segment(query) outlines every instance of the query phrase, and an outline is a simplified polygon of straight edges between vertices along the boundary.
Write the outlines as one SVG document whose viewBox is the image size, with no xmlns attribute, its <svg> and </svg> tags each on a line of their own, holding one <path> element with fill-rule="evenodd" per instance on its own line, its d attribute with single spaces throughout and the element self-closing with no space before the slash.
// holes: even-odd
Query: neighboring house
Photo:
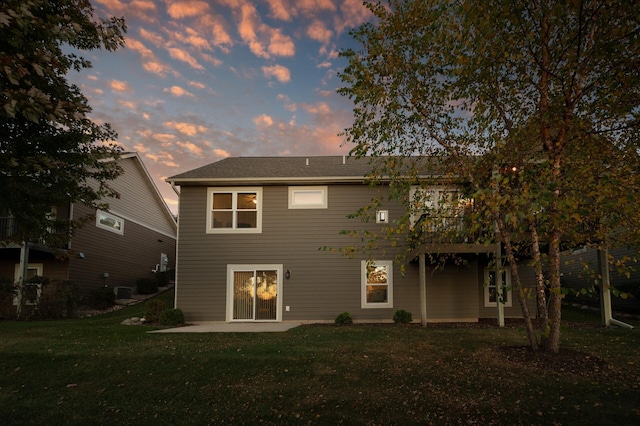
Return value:
<svg viewBox="0 0 640 426">
<path fill-rule="evenodd" d="M 601 278 L 600 264 L 598 258 L 598 249 L 582 246 L 562 253 L 561 262 L 561 278 L 563 285 L 574 290 L 588 289 L 595 288 L 595 294 L 590 292 L 586 294 L 568 294 L 568 300 L 598 306 L 600 295 L 598 288 Z M 608 253 L 616 262 L 624 261 L 625 267 L 609 266 L 610 285 L 617 290 L 631 294 L 632 297 L 623 298 L 615 296 L 611 297 L 612 308 L 617 311 L 629 311 L 640 313 L 640 269 L 638 265 L 640 254 L 637 248 L 625 247 L 611 249 Z"/>
<path fill-rule="evenodd" d="M 371 322 L 391 321 L 395 311 L 403 309 L 412 313 L 415 321 L 476 321 L 497 316 L 496 300 L 491 287 L 495 273 L 486 267 L 499 246 L 468 244 L 425 245 L 416 249 L 416 261 L 409 262 L 403 267 L 392 262 L 396 253 L 389 249 L 371 258 L 365 254 L 350 257 L 320 248 L 359 245 L 361 240 L 341 234 L 341 230 L 355 229 L 377 231 L 402 215 L 404 207 L 391 201 L 376 213 L 376 220 L 366 223 L 346 217 L 368 204 L 375 195 L 388 189 L 386 185 L 370 186 L 364 178 L 370 170 L 369 160 L 340 157 L 292 157 L 240 158 L 225 159 L 172 177 L 166 181 L 180 186 L 180 199 L 176 289 L 176 306 L 183 311 L 188 321 L 278 321 L 329 322 L 344 310 L 352 314 L 354 321 Z M 464 263 L 447 265 L 443 270 L 434 270 L 424 253 L 457 253 Z M 522 311 L 511 293 L 508 273 L 503 273 L 507 286 L 504 317 L 520 317 Z M 522 274 L 525 285 L 533 286 L 533 274 Z M 434 191 L 451 192 L 452 188 L 434 187 Z"/>
<path fill-rule="evenodd" d="M 65 217 L 77 219 L 90 216 L 90 221 L 76 231 L 68 246 L 60 248 L 45 247 L 36 243 L 30 243 L 28 264 L 28 277 L 35 275 L 61 280 L 69 280 L 82 291 L 87 291 L 105 286 L 112 288 L 121 287 L 135 288 L 137 279 L 151 276 L 152 270 L 160 271 L 174 268 L 177 224 L 137 153 L 124 153 L 118 161 L 123 170 L 123 174 L 109 184 L 121 195 L 119 199 L 108 198 L 109 211 L 96 211 L 79 204 L 52 207 L 52 214 L 56 214 L 58 218 Z M 14 245 L 0 246 L 0 276 L 17 280 L 19 276 L 20 246 Z M 14 223 L 10 216 L 0 217 L 0 240 L 5 239 L 12 231 Z M 37 293 L 31 292 L 33 298 Z"/>
</svg>

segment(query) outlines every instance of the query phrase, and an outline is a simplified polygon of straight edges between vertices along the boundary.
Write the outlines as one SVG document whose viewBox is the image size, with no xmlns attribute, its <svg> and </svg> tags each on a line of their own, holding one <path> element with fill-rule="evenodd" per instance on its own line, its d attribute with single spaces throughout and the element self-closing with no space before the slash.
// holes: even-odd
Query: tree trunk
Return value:
<svg viewBox="0 0 640 426">
<path fill-rule="evenodd" d="M 512 277 L 512 282 L 517 294 L 525 325 L 530 346 L 534 351 L 538 349 L 538 343 L 526 300 L 526 296 L 522 287 L 520 280 L 517 262 L 515 258 L 514 252 L 509 233 L 504 223 L 500 217 L 496 217 L 496 221 L 502 242 L 505 244 L 505 253 L 509 262 Z"/>
<path fill-rule="evenodd" d="M 561 306 L 562 295 L 560 277 L 560 233 L 556 230 L 551 235 L 549 251 L 549 266 L 550 288 L 548 326 L 548 333 L 543 342 L 543 349 L 553 353 L 558 353 L 559 349 L 560 338 Z"/>
<path fill-rule="evenodd" d="M 546 330 L 548 319 L 547 304 L 547 300 L 542 263 L 539 240 L 536 223 L 533 219 L 530 223 L 530 230 L 532 241 L 532 247 L 535 273 L 536 291 L 536 296 L 539 326 Z M 543 332 L 543 339 L 545 338 Z"/>
</svg>

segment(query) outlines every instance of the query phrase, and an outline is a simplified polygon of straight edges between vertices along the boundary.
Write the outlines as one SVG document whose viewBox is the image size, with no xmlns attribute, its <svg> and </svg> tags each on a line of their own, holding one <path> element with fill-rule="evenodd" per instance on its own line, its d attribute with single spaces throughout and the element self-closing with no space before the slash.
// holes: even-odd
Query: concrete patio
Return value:
<svg viewBox="0 0 640 426">
<path fill-rule="evenodd" d="M 294 321 L 285 321 L 281 322 L 257 323 L 254 322 L 240 323 L 214 322 L 202 322 L 195 324 L 188 324 L 181 327 L 159 330 L 150 331 L 149 333 L 252 333 L 275 332 L 284 332 L 303 324 L 302 322 Z"/>
</svg>

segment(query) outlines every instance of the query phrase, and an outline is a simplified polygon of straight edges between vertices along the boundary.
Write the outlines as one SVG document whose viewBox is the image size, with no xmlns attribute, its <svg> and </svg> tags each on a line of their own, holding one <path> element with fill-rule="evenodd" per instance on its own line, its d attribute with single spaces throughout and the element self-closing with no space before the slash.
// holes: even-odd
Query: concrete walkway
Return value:
<svg viewBox="0 0 640 426">
<path fill-rule="evenodd" d="M 216 322 L 203 322 L 195 324 L 191 324 L 181 327 L 151 331 L 148 333 L 241 333 L 284 332 L 296 327 L 302 325 L 302 322 L 292 321 L 287 321 L 283 322 L 261 323 L 238 323 Z"/>
</svg>

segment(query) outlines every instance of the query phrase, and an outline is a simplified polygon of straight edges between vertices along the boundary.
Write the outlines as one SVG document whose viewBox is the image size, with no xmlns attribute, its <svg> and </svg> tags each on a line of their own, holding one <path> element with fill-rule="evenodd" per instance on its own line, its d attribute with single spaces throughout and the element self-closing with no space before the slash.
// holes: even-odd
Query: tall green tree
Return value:
<svg viewBox="0 0 640 426">
<path fill-rule="evenodd" d="M 88 101 L 77 86 L 68 82 L 67 75 L 91 67 L 90 61 L 80 55 L 84 52 L 100 48 L 112 51 L 124 45 L 125 18 L 97 18 L 89 0 L 3 0 L 0 4 L 0 208 L 3 217 L 10 213 L 18 225 L 18 231 L 11 238 L 18 241 L 37 239 L 50 244 L 59 244 L 70 237 L 70 232 L 52 233 L 51 229 L 73 229 L 78 223 L 68 223 L 63 219 L 50 214 L 52 207 L 77 202 L 93 207 L 104 207 L 103 198 L 118 196 L 107 184 L 121 172 L 116 162 L 106 160 L 117 157 L 122 150 L 113 142 L 118 137 L 109 124 L 96 124 L 88 116 L 91 111 Z"/>
<path fill-rule="evenodd" d="M 345 86 L 338 92 L 354 101 L 354 124 L 345 130 L 346 140 L 355 145 L 351 153 L 376 159 L 372 178 L 390 176 L 392 197 L 408 201 L 409 187 L 420 183 L 425 171 L 419 156 L 438 159 L 438 175 L 464 188 L 466 198 L 474 200 L 474 209 L 466 217 L 468 229 L 497 231 L 478 234 L 476 242 L 496 239 L 502 243 L 526 322 L 531 347 L 559 351 L 562 289 L 560 278 L 560 254 L 563 247 L 588 243 L 603 248 L 620 243 L 637 243 L 640 205 L 639 159 L 640 127 L 640 16 L 635 1 L 583 0 L 570 1 L 434 0 L 392 0 L 387 3 L 366 3 L 376 19 L 351 32 L 361 48 L 341 52 L 350 61 L 341 76 Z M 518 273 L 525 262 L 535 268 L 540 329 L 532 323 Z M 387 238 L 401 239 L 413 235 L 410 221 L 405 217 L 387 231 Z"/>
</svg>

